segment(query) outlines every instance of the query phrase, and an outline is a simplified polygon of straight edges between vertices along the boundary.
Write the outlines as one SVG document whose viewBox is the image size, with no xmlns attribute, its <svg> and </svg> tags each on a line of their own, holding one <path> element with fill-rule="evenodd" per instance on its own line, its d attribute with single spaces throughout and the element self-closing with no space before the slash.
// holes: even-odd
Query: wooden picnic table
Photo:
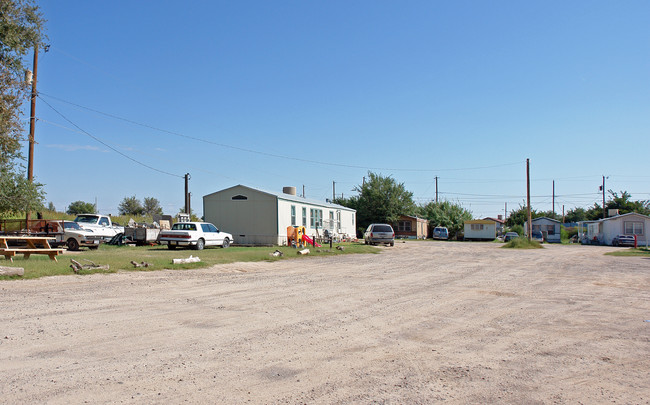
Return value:
<svg viewBox="0 0 650 405">
<path fill-rule="evenodd" d="M 56 256 L 62 253 L 62 249 L 52 248 L 47 240 L 55 239 L 55 237 L 49 236 L 14 236 L 0 235 L 0 255 L 4 255 L 6 260 L 13 261 L 13 257 L 17 254 L 23 254 L 25 259 L 29 259 L 30 255 L 35 254 L 44 254 L 49 256 L 52 260 L 57 261 Z M 9 247 L 8 241 L 24 241 L 27 245 L 27 247 Z"/>
</svg>

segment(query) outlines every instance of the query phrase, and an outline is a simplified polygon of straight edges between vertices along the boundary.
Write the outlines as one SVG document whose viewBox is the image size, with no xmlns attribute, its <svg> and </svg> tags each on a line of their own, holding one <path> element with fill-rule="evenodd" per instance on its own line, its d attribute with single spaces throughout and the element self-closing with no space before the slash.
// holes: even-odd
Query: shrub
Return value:
<svg viewBox="0 0 650 405">
<path fill-rule="evenodd" d="M 516 238 L 506 243 L 501 247 L 505 248 L 526 249 L 532 249 L 543 248 L 539 242 L 534 241 L 530 241 L 526 238 L 520 237 L 521 238 Z"/>
</svg>

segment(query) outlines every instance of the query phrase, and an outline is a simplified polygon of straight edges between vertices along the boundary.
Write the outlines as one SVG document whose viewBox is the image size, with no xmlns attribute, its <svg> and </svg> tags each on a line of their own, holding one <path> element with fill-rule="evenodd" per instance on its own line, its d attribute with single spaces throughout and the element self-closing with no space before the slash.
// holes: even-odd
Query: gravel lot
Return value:
<svg viewBox="0 0 650 405">
<path fill-rule="evenodd" d="M 650 400 L 650 321 L 650 269 L 649 258 L 603 256 L 616 248 L 551 245 L 542 250 L 507 250 L 494 243 L 409 242 L 386 248 L 379 255 L 355 255 L 264 263 L 239 263 L 198 270 L 144 272 L 62 277 L 0 282 L 0 402 L 5 403 L 304 403 L 511 403 L 605 403 L 648 404 Z"/>
</svg>

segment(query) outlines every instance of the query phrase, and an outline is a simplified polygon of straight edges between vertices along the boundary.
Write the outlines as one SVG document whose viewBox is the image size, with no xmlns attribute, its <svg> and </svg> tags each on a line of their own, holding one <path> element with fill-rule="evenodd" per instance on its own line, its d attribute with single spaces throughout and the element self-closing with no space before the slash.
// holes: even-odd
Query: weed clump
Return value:
<svg viewBox="0 0 650 405">
<path fill-rule="evenodd" d="M 520 237 L 511 240 L 503 245 L 502 248 L 526 249 L 534 249 L 543 248 L 540 242 L 535 241 L 531 241 L 524 237 Z"/>
</svg>

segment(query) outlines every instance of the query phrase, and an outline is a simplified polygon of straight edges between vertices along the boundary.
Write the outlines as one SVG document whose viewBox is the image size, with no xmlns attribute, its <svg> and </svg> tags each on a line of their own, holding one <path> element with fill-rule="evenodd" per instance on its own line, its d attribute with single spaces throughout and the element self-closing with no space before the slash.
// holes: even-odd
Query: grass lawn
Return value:
<svg viewBox="0 0 650 405">
<path fill-rule="evenodd" d="M 606 255 L 617 256 L 637 256 L 646 257 L 650 258 L 650 249 L 647 249 L 643 247 L 644 248 L 632 248 L 606 253 Z"/>
<path fill-rule="evenodd" d="M 44 255 L 33 255 L 26 261 L 21 254 L 14 257 L 13 263 L 0 259 L 0 265 L 8 267 L 22 267 L 25 271 L 24 276 L 0 276 L 0 280 L 17 279 L 27 279 L 58 275 L 74 274 L 70 266 L 70 259 L 74 259 L 82 264 L 86 264 L 90 261 L 98 265 L 109 265 L 111 270 L 83 270 L 81 274 L 116 272 L 121 270 L 136 271 L 148 271 L 164 269 L 188 269 L 209 267 L 213 265 L 237 262 L 264 261 L 272 261 L 289 259 L 306 260 L 313 256 L 327 256 L 356 253 L 379 253 L 378 248 L 358 243 L 335 244 L 331 250 L 326 246 L 319 248 L 310 248 L 310 254 L 302 256 L 297 254 L 298 249 L 287 247 L 232 247 L 225 249 L 217 247 L 211 247 L 200 251 L 188 249 L 169 250 L 166 246 L 143 246 L 139 247 L 102 245 L 95 251 L 83 249 L 79 254 L 67 254 L 58 256 L 58 262 L 53 261 Z M 191 255 L 200 258 L 201 262 L 195 263 L 172 265 L 172 259 L 187 258 Z M 130 261 L 149 263 L 153 266 L 146 268 L 134 268 Z M 268 255 L 277 249 L 285 254 L 281 257 L 275 257 Z M 345 248 L 344 252 L 334 248 L 340 245 Z"/>
</svg>

